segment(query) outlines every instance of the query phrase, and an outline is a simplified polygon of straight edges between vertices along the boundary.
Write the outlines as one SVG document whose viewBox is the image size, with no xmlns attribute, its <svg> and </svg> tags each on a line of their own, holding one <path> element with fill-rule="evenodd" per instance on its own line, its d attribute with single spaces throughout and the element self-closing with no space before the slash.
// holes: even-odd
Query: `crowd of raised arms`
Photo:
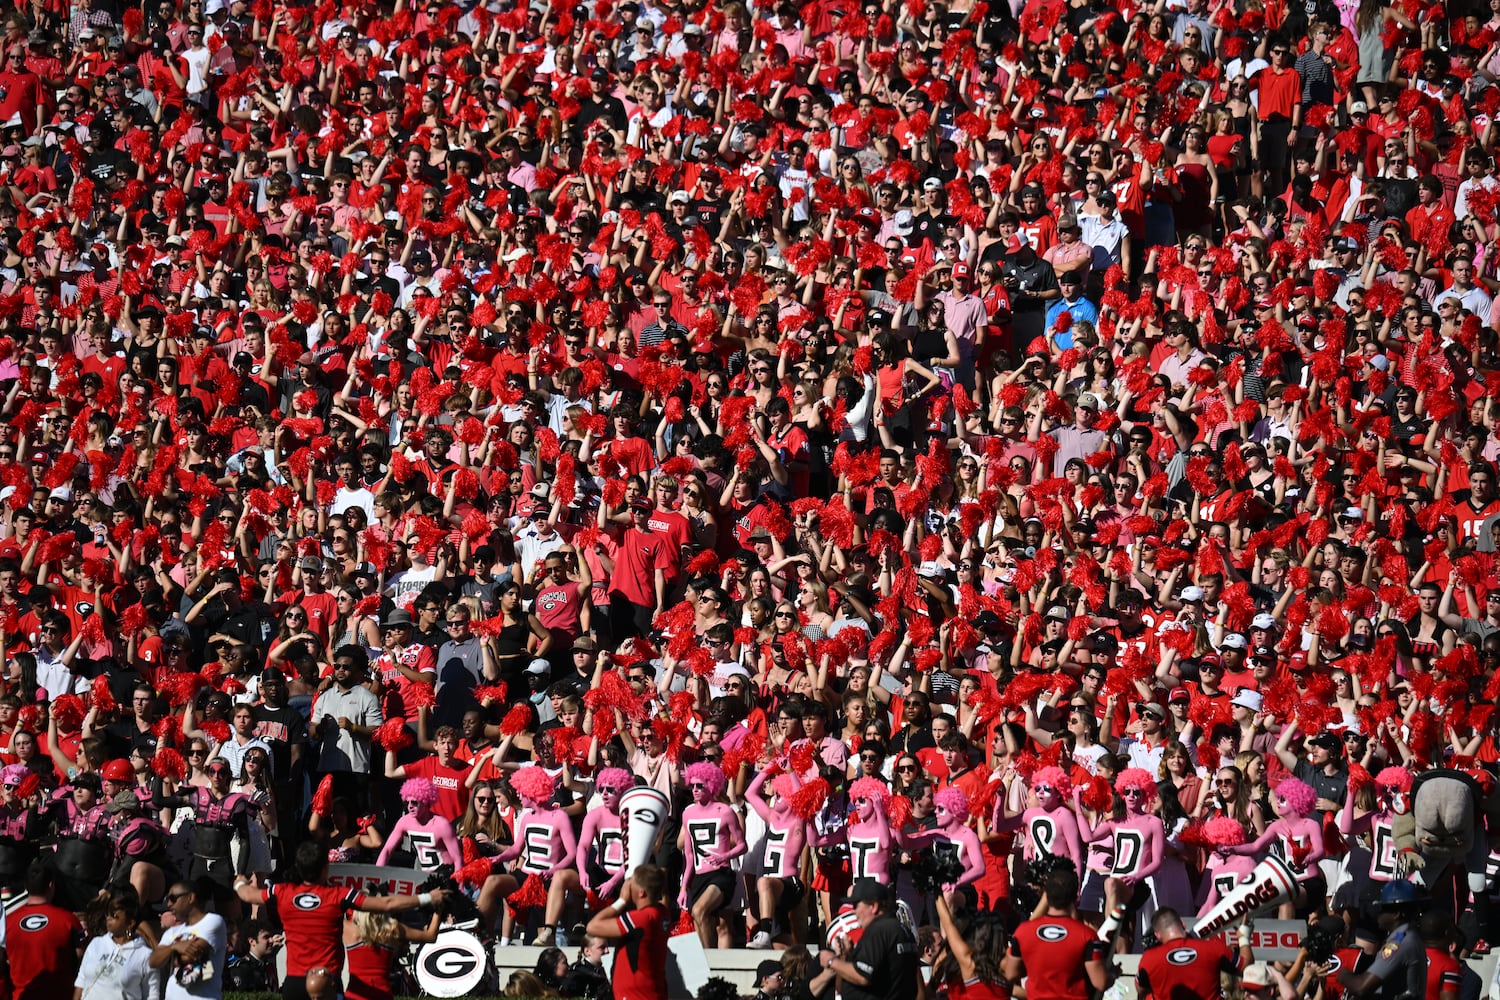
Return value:
<svg viewBox="0 0 1500 1000">
<path fill-rule="evenodd" d="M 0 886 L 29 901 L 5 920 L 16 996 L 204 997 L 233 984 L 301 997 L 389 995 L 399 954 L 455 927 L 485 942 L 558 948 L 515 989 L 656 998 L 665 933 L 695 933 L 705 948 L 777 949 L 787 956 L 764 995 L 894 997 L 925 996 L 988 999 L 1028 979 L 1038 1000 L 1105 987 L 1112 953 L 1164 948 L 1267 871 L 1291 873 L 1272 915 L 1310 921 L 1303 961 L 1271 968 L 1227 947 L 1212 956 L 1258 995 L 1395 996 L 1426 973 L 1430 997 L 1470 996 L 1460 957 L 1500 939 L 1490 846 L 1500 842 L 1500 578 L 1500 176 L 1500 0 L 958 0 L 580 0 L 321 0 L 31 0 L 0 18 Z M 666 821 L 635 867 L 620 798 L 642 785 L 666 796 Z M 364 893 L 339 882 L 340 863 L 410 869 L 413 894 Z M 1171 967 L 1145 953 L 1138 989 L 1166 996 Z M 1063 933 L 1071 973 L 1039 973 Z"/>
</svg>

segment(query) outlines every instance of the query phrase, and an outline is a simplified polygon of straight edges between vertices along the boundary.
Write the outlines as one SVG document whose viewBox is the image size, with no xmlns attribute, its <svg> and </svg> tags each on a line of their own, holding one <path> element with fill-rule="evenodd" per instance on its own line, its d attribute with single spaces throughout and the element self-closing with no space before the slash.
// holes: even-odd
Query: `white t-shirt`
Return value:
<svg viewBox="0 0 1500 1000">
<path fill-rule="evenodd" d="M 134 937 L 123 945 L 117 945 L 108 933 L 91 940 L 85 950 L 74 985 L 82 991 L 80 1000 L 155 1000 L 159 995 L 160 970 L 152 970 L 149 965 L 151 950 L 140 937 Z"/>
<path fill-rule="evenodd" d="M 430 565 L 422 569 L 407 569 L 395 575 L 387 586 L 387 591 L 396 605 L 400 608 L 410 612 L 418 594 L 436 579 L 436 567 Z"/>
<path fill-rule="evenodd" d="M 164 933 L 160 941 L 161 945 L 168 945 L 181 938 L 194 937 L 208 941 L 212 948 L 209 973 L 202 981 L 185 985 L 179 980 L 187 970 L 176 962 L 166 967 L 164 1000 L 198 1000 L 221 997 L 223 992 L 223 976 L 227 955 L 227 928 L 221 916 L 209 912 L 194 924 L 173 926 Z"/>
</svg>

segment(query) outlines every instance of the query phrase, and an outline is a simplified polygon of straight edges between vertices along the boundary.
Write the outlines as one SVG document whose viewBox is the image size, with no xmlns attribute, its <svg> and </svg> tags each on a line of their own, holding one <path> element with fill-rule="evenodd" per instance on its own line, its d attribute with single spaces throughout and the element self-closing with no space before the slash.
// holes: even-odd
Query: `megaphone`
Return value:
<svg viewBox="0 0 1500 1000">
<path fill-rule="evenodd" d="M 666 795 L 657 789 L 644 786 L 638 786 L 627 790 L 620 797 L 619 808 L 626 831 L 626 862 L 625 869 L 627 877 L 640 865 L 649 864 L 654 853 L 657 840 L 669 815 L 670 803 Z"/>
<path fill-rule="evenodd" d="M 1242 920 L 1251 919 L 1291 898 L 1296 888 L 1296 877 L 1286 862 L 1275 856 L 1269 856 L 1257 865 L 1250 875 L 1222 897 L 1214 907 L 1194 924 L 1194 932 L 1197 937 L 1207 939 L 1225 927 Z"/>
</svg>

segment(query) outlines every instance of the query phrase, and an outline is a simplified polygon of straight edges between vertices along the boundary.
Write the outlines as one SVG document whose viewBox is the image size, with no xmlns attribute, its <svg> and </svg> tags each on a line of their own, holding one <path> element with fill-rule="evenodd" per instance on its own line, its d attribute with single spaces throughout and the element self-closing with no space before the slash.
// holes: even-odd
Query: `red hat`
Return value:
<svg viewBox="0 0 1500 1000">
<path fill-rule="evenodd" d="M 968 277 L 970 274 L 970 268 L 968 264 L 964 262 L 956 262 L 952 268 L 953 277 Z"/>
</svg>

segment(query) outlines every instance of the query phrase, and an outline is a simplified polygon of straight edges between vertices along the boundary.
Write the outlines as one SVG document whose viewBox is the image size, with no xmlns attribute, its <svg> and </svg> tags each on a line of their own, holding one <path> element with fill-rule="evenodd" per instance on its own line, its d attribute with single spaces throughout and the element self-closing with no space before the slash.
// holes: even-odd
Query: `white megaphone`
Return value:
<svg viewBox="0 0 1500 1000">
<path fill-rule="evenodd" d="M 1290 898 L 1296 889 L 1296 878 L 1290 867 L 1280 857 L 1270 856 L 1257 865 L 1250 875 L 1222 897 L 1210 911 L 1194 923 L 1193 931 L 1198 938 L 1207 939 L 1229 925 L 1251 919 Z"/>
<path fill-rule="evenodd" d="M 619 806 L 626 833 L 626 876 L 631 875 L 639 865 L 649 864 L 655 851 L 656 843 L 669 815 L 670 803 L 666 795 L 652 787 L 638 786 L 625 791 L 620 798 Z"/>
</svg>

